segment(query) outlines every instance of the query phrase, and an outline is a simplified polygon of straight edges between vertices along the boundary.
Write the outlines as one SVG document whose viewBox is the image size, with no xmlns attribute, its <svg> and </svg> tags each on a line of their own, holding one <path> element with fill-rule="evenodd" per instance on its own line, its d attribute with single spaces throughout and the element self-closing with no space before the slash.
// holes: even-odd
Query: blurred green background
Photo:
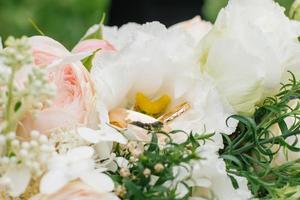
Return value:
<svg viewBox="0 0 300 200">
<path fill-rule="evenodd" d="M 47 35 L 63 43 L 66 47 L 70 48 L 75 45 L 78 40 L 91 25 L 98 23 L 103 13 L 106 13 L 109 17 L 109 13 L 111 2 L 111 0 L 0 0 L 0 36 L 4 39 L 11 35 L 17 36 L 26 35 L 33 35 L 38 33 L 30 22 L 31 18 L 41 30 Z M 227 4 L 228 0 L 204 0 L 204 2 L 199 0 L 199 14 L 201 14 L 204 19 L 209 20 L 213 22 L 215 19 L 219 10 Z M 293 1 L 294 0 L 277 0 L 281 5 L 285 6 L 288 10 Z M 125 0 L 117 0 L 121 2 Z M 186 1 L 187 5 L 190 1 Z M 126 12 L 125 8 L 122 12 Z"/>
<path fill-rule="evenodd" d="M 109 13 L 110 0 L 0 0 L 0 36 L 4 39 L 11 35 L 17 36 L 26 35 L 33 35 L 38 33 L 30 22 L 31 18 L 45 34 L 54 38 L 61 42 L 65 45 L 70 48 L 76 43 L 90 26 L 99 22 L 103 12 Z"/>
</svg>

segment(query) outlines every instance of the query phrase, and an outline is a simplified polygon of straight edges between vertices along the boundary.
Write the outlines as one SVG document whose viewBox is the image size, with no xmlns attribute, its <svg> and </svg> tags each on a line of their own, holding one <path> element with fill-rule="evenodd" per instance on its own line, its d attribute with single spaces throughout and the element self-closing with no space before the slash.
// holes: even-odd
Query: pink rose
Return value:
<svg viewBox="0 0 300 200">
<path fill-rule="evenodd" d="M 72 52 L 77 53 L 81 52 L 85 52 L 92 51 L 92 52 L 101 49 L 99 50 L 106 51 L 114 51 L 115 49 L 110 43 L 104 40 L 94 39 L 89 39 L 87 40 L 81 41 L 73 48 Z"/>
<path fill-rule="evenodd" d="M 26 137 L 31 130 L 37 130 L 44 134 L 48 134 L 52 131 L 58 129 L 68 129 L 83 125 L 86 126 L 95 126 L 97 119 L 95 111 L 95 91 L 88 72 L 80 61 L 72 61 L 72 63 L 62 65 L 48 68 L 48 73 L 49 81 L 55 83 L 56 87 L 56 95 L 50 107 L 43 107 L 37 112 L 35 116 L 28 115 L 20 124 L 18 131 L 19 135 Z M 31 45 L 35 64 L 40 67 L 44 67 L 57 61 L 73 56 L 66 48 L 56 41 L 48 37 L 40 36 L 34 36 L 29 39 Z"/>
<path fill-rule="evenodd" d="M 112 193 L 101 193 L 94 190 L 90 187 L 86 185 L 79 181 L 75 181 L 70 183 L 57 192 L 53 194 L 49 195 L 43 195 L 41 194 L 34 197 L 29 200 L 120 200 Z"/>
</svg>

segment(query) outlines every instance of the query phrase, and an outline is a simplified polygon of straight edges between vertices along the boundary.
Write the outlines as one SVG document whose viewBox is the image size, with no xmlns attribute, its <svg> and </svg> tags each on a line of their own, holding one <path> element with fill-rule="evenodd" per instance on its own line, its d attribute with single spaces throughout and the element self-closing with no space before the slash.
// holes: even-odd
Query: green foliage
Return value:
<svg viewBox="0 0 300 200">
<path fill-rule="evenodd" d="M 112 176 L 116 183 L 118 189 L 123 188 L 124 192 L 119 193 L 117 188 L 117 193 L 122 199 L 131 200 L 139 200 L 143 199 L 152 200 L 187 200 L 191 192 L 191 188 L 186 185 L 183 180 L 177 180 L 177 174 L 173 171 L 175 166 L 182 166 L 186 168 L 186 165 L 192 161 L 201 159 L 198 154 L 197 148 L 212 136 L 212 134 L 206 135 L 188 134 L 182 131 L 173 131 L 169 133 L 164 132 L 156 128 L 148 131 L 152 136 L 152 141 L 143 145 L 145 150 L 132 162 L 133 157 L 132 152 L 128 151 L 124 155 L 125 149 L 118 151 L 117 156 L 122 156 L 130 160 L 128 168 L 130 173 L 126 176 L 122 175 L 121 169 L 117 170 Z M 172 142 L 170 135 L 178 132 L 188 135 L 187 139 L 184 143 L 178 144 Z M 176 191 L 178 184 L 183 184 L 189 192 L 183 197 L 177 197 Z M 167 141 L 163 148 L 158 141 L 158 135 L 165 135 Z M 174 187 L 164 185 L 170 181 Z M 144 174 L 146 169 L 151 174 L 151 175 Z M 157 180 L 153 182 L 153 175 Z"/>
<path fill-rule="evenodd" d="M 300 99 L 300 84 L 292 74 L 292 78 L 288 84 L 283 85 L 279 93 L 274 97 L 267 98 L 263 104 L 256 111 L 253 117 L 247 117 L 235 115 L 231 117 L 240 121 L 235 133 L 230 137 L 224 134 L 225 147 L 220 153 L 221 157 L 225 160 L 227 167 L 228 173 L 246 177 L 248 179 L 250 188 L 255 197 L 270 199 L 280 199 L 282 194 L 280 191 L 287 186 L 295 186 L 300 185 L 300 160 L 292 161 L 286 163 L 282 165 L 276 166 L 271 164 L 274 160 L 279 150 L 283 150 L 295 152 L 299 152 L 300 150 L 297 146 L 298 140 L 297 136 L 300 134 L 300 107 L 299 103 L 293 106 L 289 105 L 292 99 L 295 101 Z M 276 134 L 272 129 L 277 126 L 281 133 Z M 294 119 L 291 124 L 287 124 L 287 118 Z"/>
<path fill-rule="evenodd" d="M 97 23 L 101 17 L 103 13 L 107 13 L 110 4 L 110 0 L 94 0 L 92 1 L 82 0 L 11 0 L 0 0 L 0 22 L 1 26 L 0 33 L 1 37 L 5 38 L 11 35 L 17 36 L 26 35 L 34 35 L 39 34 L 31 24 L 30 19 L 32 19 L 35 23 L 46 35 L 54 38 L 61 42 L 69 48 L 72 48 L 90 26 Z"/>
</svg>

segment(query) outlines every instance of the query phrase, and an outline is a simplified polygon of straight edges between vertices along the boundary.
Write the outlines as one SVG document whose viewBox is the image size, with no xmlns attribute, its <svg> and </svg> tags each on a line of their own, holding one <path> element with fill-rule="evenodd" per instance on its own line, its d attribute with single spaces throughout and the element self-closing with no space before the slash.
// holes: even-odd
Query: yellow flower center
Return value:
<svg viewBox="0 0 300 200">
<path fill-rule="evenodd" d="M 171 97 L 167 95 L 164 95 L 159 98 L 155 100 L 152 100 L 150 99 L 142 93 L 140 92 L 139 91 L 136 95 L 136 101 L 135 108 L 139 111 L 151 116 L 156 116 L 163 113 L 171 102 Z"/>
</svg>

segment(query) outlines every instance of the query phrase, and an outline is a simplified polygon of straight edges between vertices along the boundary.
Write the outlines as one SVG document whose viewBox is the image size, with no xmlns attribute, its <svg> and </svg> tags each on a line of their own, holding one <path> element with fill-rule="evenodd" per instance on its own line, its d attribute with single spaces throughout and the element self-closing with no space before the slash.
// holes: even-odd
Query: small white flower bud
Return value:
<svg viewBox="0 0 300 200">
<path fill-rule="evenodd" d="M 15 148 L 19 147 L 20 143 L 19 140 L 15 139 L 14 139 L 11 144 L 13 144 L 11 145 Z"/>
<path fill-rule="evenodd" d="M 7 139 L 11 140 L 15 139 L 16 136 L 15 132 L 11 132 L 7 134 Z"/>
<path fill-rule="evenodd" d="M 149 177 L 151 174 L 151 170 L 147 168 L 145 169 L 144 169 L 143 173 L 145 177 Z"/>
<path fill-rule="evenodd" d="M 22 149 L 19 153 L 21 157 L 25 158 L 26 157 L 28 156 L 28 151 L 24 149 Z"/>
<path fill-rule="evenodd" d="M 38 146 L 38 142 L 34 140 L 33 140 L 31 141 L 30 142 L 30 146 L 34 148 Z"/>
<path fill-rule="evenodd" d="M 40 150 L 45 153 L 49 152 L 50 150 L 49 146 L 45 144 L 43 144 L 42 146 L 41 144 Z"/>
<path fill-rule="evenodd" d="M 34 108 L 40 110 L 43 108 L 43 104 L 40 102 L 38 102 L 34 104 Z"/>
<path fill-rule="evenodd" d="M 41 170 L 40 169 L 40 164 L 37 162 L 35 161 L 31 164 L 31 168 L 35 171 Z"/>
<path fill-rule="evenodd" d="M 34 131 L 31 132 L 31 138 L 34 139 L 38 138 L 40 134 L 39 132 L 34 130 Z"/>
<path fill-rule="evenodd" d="M 160 163 L 157 163 L 154 167 L 155 172 L 159 173 L 163 171 L 164 170 L 164 166 Z"/>
<path fill-rule="evenodd" d="M 126 177 L 130 176 L 131 173 L 130 172 L 128 168 L 121 168 L 120 170 L 120 174 L 122 177 Z"/>
<path fill-rule="evenodd" d="M 1 145 L 5 144 L 6 140 L 5 136 L 1 135 L 0 136 L 0 145 Z"/>
<path fill-rule="evenodd" d="M 28 149 L 30 146 L 28 142 L 23 142 L 21 146 L 22 146 L 23 149 Z"/>
<path fill-rule="evenodd" d="M 4 165 L 9 163 L 9 158 L 7 157 L 2 157 L 1 161 L 2 165 L 3 163 Z"/>
<path fill-rule="evenodd" d="M 47 136 L 43 135 L 40 135 L 39 138 L 39 142 L 42 144 L 44 144 L 48 142 L 48 140 Z"/>
<path fill-rule="evenodd" d="M 126 193 L 126 188 L 124 186 L 118 185 L 115 190 L 116 195 L 120 197 L 123 197 Z"/>
</svg>

